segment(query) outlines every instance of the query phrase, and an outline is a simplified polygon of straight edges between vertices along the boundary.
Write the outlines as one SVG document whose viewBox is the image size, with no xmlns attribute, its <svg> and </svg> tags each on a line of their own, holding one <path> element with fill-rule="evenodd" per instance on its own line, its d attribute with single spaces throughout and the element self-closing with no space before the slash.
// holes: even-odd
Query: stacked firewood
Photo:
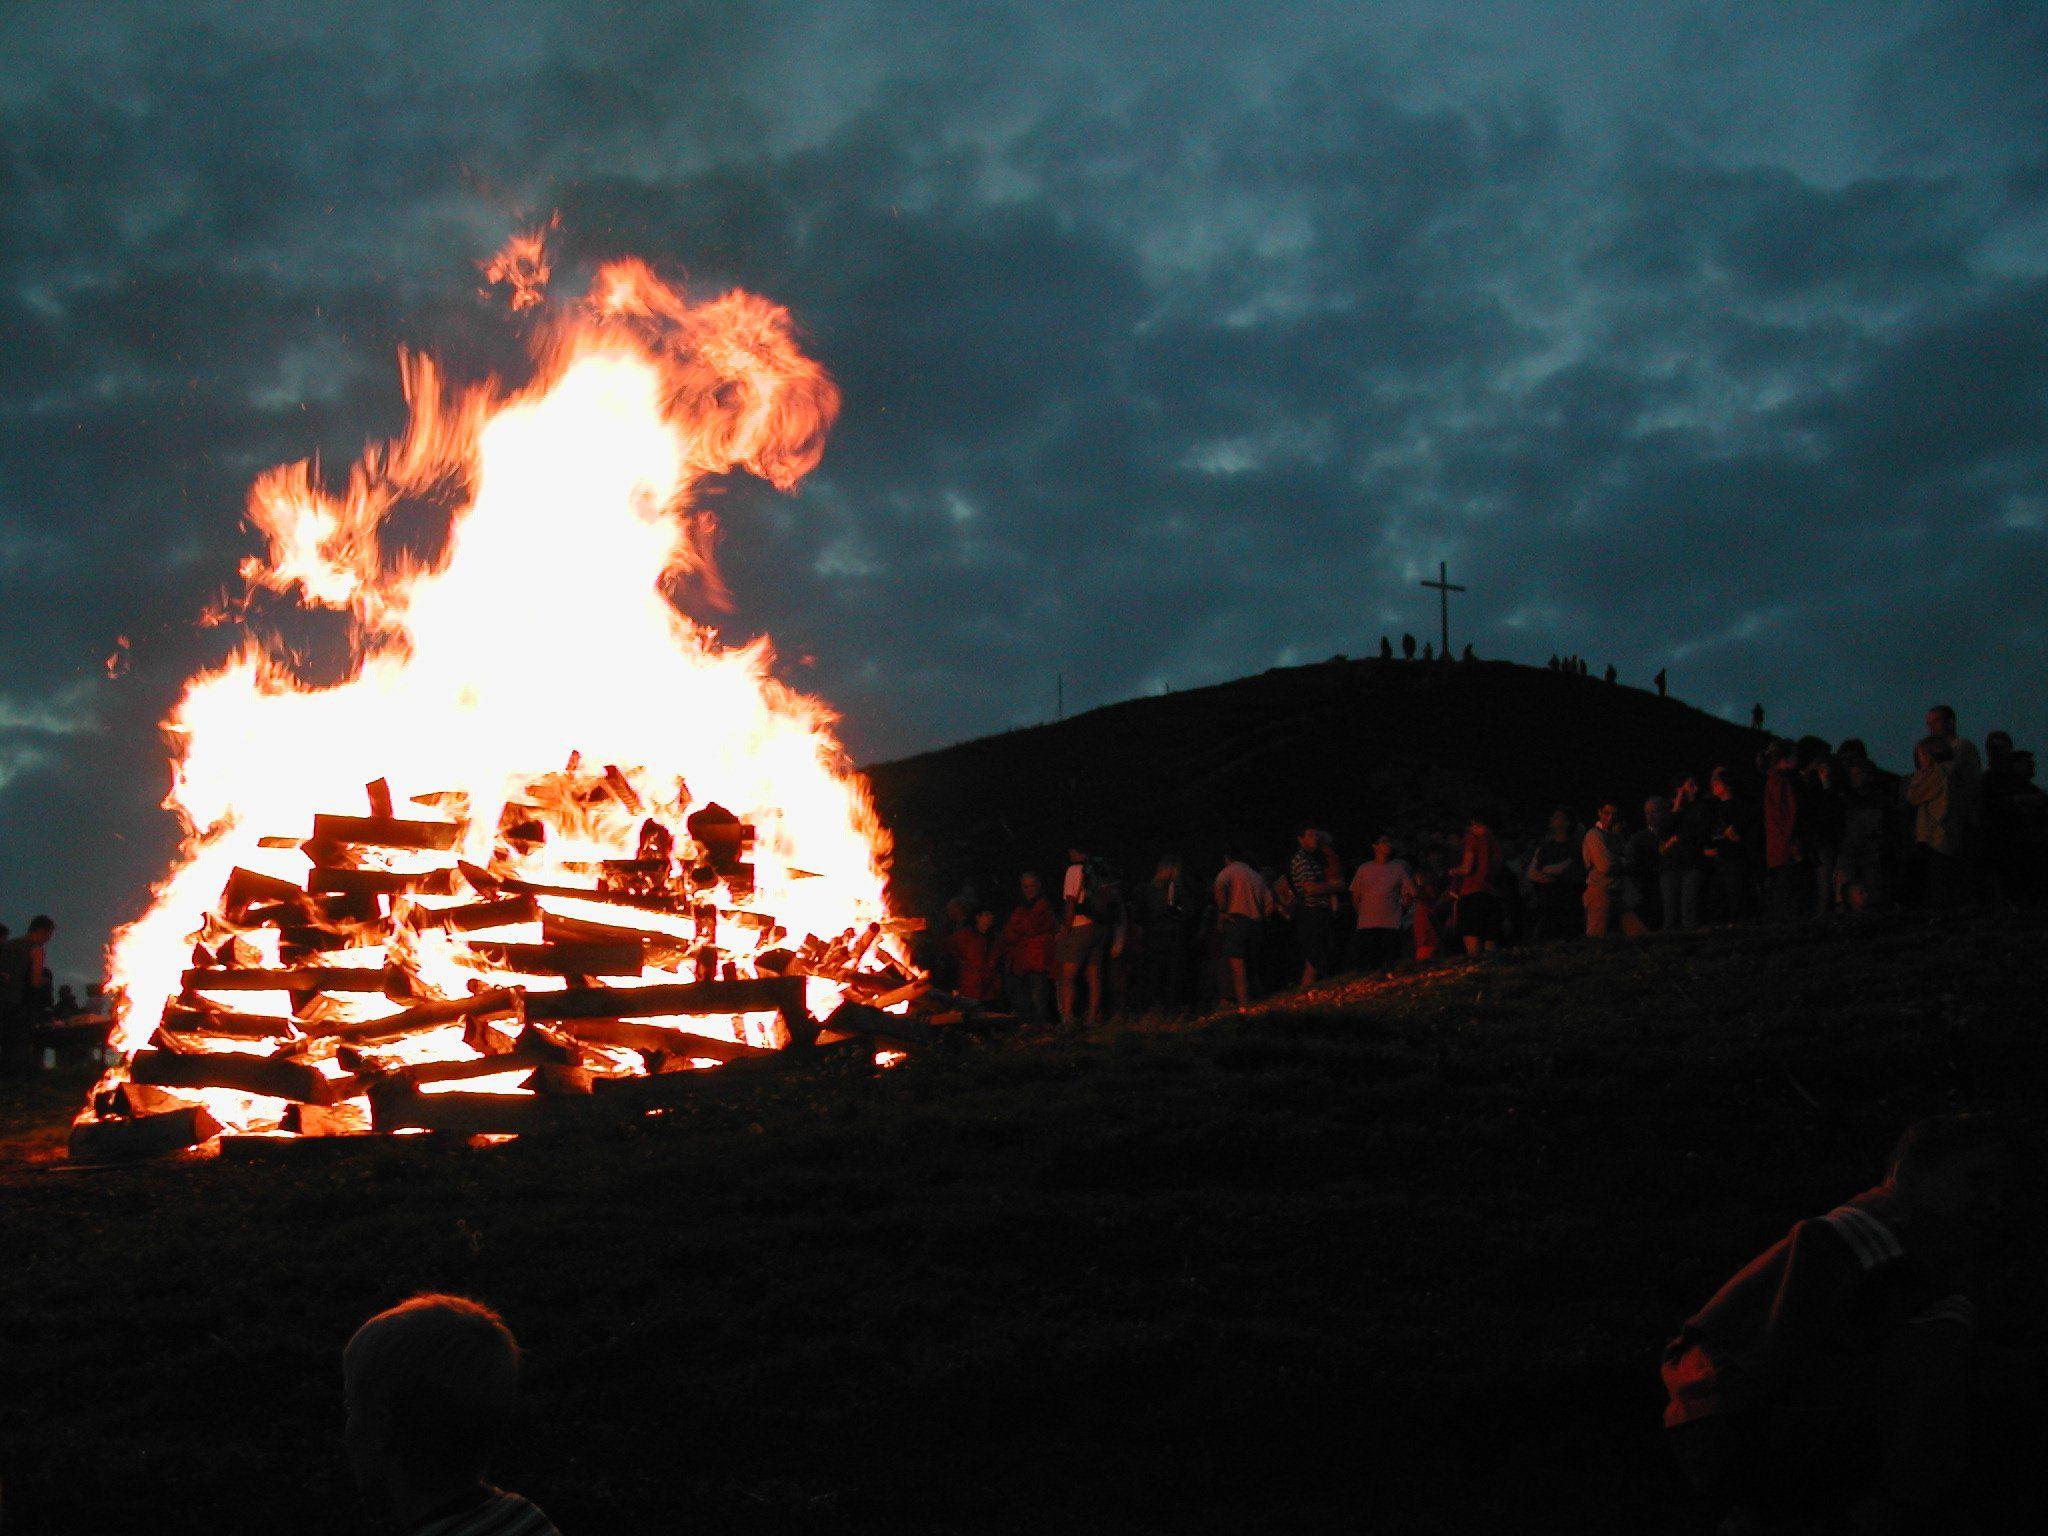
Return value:
<svg viewBox="0 0 2048 1536">
<path fill-rule="evenodd" d="M 196 938 L 190 965 L 145 1047 L 106 1075 L 72 1128 L 72 1155 L 94 1158 L 183 1149 L 223 1135 L 328 1136 L 400 1131 L 514 1134 L 591 1111 L 655 1105 L 707 1069 L 845 1040 L 900 1052 L 925 1044 L 960 1015 L 909 960 L 901 938 L 919 924 L 891 919 L 797 941 L 756 903 L 751 828 L 717 804 L 642 819 L 635 858 L 546 863 L 541 856 L 565 794 L 587 807 L 609 796 L 613 818 L 648 810 L 628 777 L 614 766 L 590 773 L 574 761 L 504 808 L 487 866 L 463 860 L 468 808 L 459 795 L 417 797 L 433 815 L 397 816 L 384 781 L 369 785 L 369 815 L 316 815 L 310 839 L 264 839 L 265 847 L 302 849 L 311 866 L 298 882 L 237 867 Z M 289 1006 L 269 1012 L 236 1005 L 249 996 Z"/>
</svg>

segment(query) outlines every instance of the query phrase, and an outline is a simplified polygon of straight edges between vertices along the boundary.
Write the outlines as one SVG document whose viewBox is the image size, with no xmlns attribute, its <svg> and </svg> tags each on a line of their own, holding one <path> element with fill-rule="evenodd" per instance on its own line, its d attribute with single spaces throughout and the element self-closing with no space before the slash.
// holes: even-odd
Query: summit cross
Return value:
<svg viewBox="0 0 2048 1536">
<path fill-rule="evenodd" d="M 1449 583 L 1447 577 L 1447 562 L 1440 562 L 1438 579 L 1434 581 L 1425 580 L 1420 583 L 1423 587 L 1438 590 L 1440 597 L 1441 642 L 1440 655 L 1448 659 L 1451 653 L 1450 649 L 1448 623 L 1448 597 L 1451 592 L 1463 592 L 1467 590 L 1464 586 Z"/>
</svg>

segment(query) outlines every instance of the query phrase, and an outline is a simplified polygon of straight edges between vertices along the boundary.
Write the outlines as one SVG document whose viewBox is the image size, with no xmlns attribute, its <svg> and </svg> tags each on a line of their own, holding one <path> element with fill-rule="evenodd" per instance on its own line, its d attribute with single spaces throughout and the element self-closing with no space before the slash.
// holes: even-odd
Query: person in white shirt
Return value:
<svg viewBox="0 0 2048 1536">
<path fill-rule="evenodd" d="M 1356 925 L 1351 948 L 1351 967 L 1357 970 L 1380 970 L 1394 965 L 1402 956 L 1402 935 L 1415 899 L 1415 886 L 1409 865 L 1393 856 L 1394 846 L 1391 837 L 1383 832 L 1372 844 L 1372 859 L 1358 867 L 1350 887 L 1356 914 Z"/>
<path fill-rule="evenodd" d="M 1238 1008 L 1242 1011 L 1249 1004 L 1249 963 L 1255 955 L 1261 924 L 1273 908 L 1273 895 L 1265 880 L 1243 860 L 1241 850 L 1234 847 L 1226 852 L 1226 863 L 1214 881 L 1214 896 L 1218 914 L 1220 946 Z"/>
</svg>

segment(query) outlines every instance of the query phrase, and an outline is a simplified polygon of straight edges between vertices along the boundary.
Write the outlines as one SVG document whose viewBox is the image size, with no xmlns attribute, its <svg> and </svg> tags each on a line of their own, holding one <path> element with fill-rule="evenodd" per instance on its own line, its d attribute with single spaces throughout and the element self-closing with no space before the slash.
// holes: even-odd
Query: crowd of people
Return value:
<svg viewBox="0 0 2048 1536">
<path fill-rule="evenodd" d="M 1900 904 L 1939 908 L 1973 900 L 2031 904 L 2048 898 L 2048 796 L 2035 781 L 2035 757 L 1995 730 L 1979 746 L 1960 734 L 1952 707 L 1931 707 L 1907 777 L 1885 773 L 1860 741 L 1772 740 L 1752 763 L 1681 772 L 1637 811 L 1614 800 L 1597 806 L 1589 822 L 1561 806 L 1541 829 L 1519 836 L 1482 808 L 1459 833 L 1402 837 L 1382 830 L 1350 871 L 1323 825 L 1304 820 L 1283 858 L 1255 864 L 1252 848 L 1231 847 L 1213 876 L 1167 853 L 1141 883 L 1082 847 L 1071 848 L 1057 895 L 1032 871 L 1020 875 L 1016 901 L 1002 918 L 970 888 L 949 902 L 926 957 L 944 983 L 963 996 L 1035 1021 L 1096 1019 L 1106 1013 L 1247 1005 L 1254 996 L 1327 976 L 1524 943 L 1798 917 Z"/>
</svg>

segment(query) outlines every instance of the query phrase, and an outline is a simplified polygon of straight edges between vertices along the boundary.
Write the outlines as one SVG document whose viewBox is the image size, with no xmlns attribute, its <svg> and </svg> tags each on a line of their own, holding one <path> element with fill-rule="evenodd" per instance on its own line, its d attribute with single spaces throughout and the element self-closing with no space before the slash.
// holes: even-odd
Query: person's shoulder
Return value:
<svg viewBox="0 0 2048 1536">
<path fill-rule="evenodd" d="M 493 1490 L 492 1496 L 464 1511 L 435 1520 L 414 1530 L 411 1536 L 559 1536 L 558 1530 L 539 1508 L 518 1494 Z"/>
</svg>

